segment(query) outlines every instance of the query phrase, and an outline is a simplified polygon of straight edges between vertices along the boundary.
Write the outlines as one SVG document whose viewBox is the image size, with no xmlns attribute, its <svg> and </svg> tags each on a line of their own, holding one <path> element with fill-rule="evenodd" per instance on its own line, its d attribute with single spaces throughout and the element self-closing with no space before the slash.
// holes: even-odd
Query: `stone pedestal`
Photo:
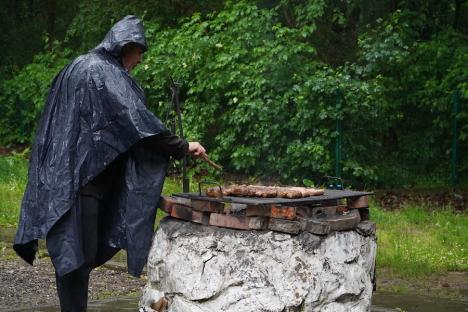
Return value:
<svg viewBox="0 0 468 312">
<path fill-rule="evenodd" d="M 155 235 L 148 262 L 148 281 L 139 304 L 151 312 L 150 305 L 164 296 L 169 302 L 167 312 L 260 312 L 325 311 L 337 312 L 370 311 L 376 250 L 375 227 L 369 221 L 361 222 L 355 230 L 331 233 L 325 236 L 320 236 L 305 232 L 293 235 L 269 231 L 244 231 L 200 225 L 167 217 L 162 220 Z"/>
</svg>

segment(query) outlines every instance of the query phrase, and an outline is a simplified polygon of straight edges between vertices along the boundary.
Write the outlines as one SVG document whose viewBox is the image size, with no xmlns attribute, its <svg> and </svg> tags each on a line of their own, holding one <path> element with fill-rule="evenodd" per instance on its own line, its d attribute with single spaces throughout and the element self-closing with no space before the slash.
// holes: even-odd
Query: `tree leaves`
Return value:
<svg viewBox="0 0 468 312">
<path fill-rule="evenodd" d="M 448 171 L 451 142 L 453 91 L 459 90 L 460 109 L 457 115 L 460 174 L 467 174 L 468 115 L 465 106 L 468 95 L 468 51 L 465 37 L 451 26 L 450 17 L 456 13 L 448 1 L 417 1 L 416 6 L 402 1 L 398 10 L 391 12 L 380 3 L 369 4 L 363 11 L 361 1 L 280 0 L 266 3 L 251 1 L 230 1 L 207 4 L 195 1 L 160 1 L 156 3 L 86 0 L 79 3 L 79 9 L 68 30 L 66 40 L 51 51 L 38 54 L 33 63 L 25 67 L 12 78 L 1 82 L 0 144 L 27 142 L 31 136 L 52 78 L 71 57 L 96 45 L 113 22 L 130 10 L 144 16 L 149 49 L 142 64 L 134 72 L 147 94 L 149 107 L 168 124 L 173 124 L 168 84 L 170 75 L 181 83 L 181 94 L 184 104 L 184 126 L 189 139 L 202 141 L 212 156 L 232 173 L 280 178 L 285 182 L 317 179 L 326 174 L 332 174 L 335 166 L 335 141 L 338 135 L 336 125 L 339 120 L 342 126 L 343 174 L 356 185 L 373 183 L 386 186 L 410 184 L 420 176 L 430 174 L 443 181 Z"/>
</svg>

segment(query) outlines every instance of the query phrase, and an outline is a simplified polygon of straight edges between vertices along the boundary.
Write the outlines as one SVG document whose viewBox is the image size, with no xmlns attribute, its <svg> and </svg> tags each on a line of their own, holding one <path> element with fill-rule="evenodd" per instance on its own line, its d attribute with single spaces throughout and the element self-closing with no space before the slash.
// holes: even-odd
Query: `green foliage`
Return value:
<svg viewBox="0 0 468 312">
<path fill-rule="evenodd" d="M 208 11 L 215 10 L 223 5 L 223 1 L 218 1 L 214 3 L 205 3 L 204 1 L 188 0 L 151 0 L 147 1 L 133 0 L 83 0 L 79 2 L 79 9 L 70 24 L 67 31 L 65 41 L 71 46 L 81 53 L 83 53 L 89 50 L 100 42 L 112 25 L 123 17 L 127 15 L 133 14 L 164 27 L 176 25 L 179 17 L 190 15 L 198 10 L 203 11 Z"/>
<path fill-rule="evenodd" d="M 283 26 L 275 10 L 260 9 L 254 5 L 243 1 L 228 4 L 223 11 L 206 16 L 194 15 L 177 28 L 158 32 L 157 25 L 146 23 L 150 37 L 151 47 L 145 58 L 145 64 L 136 73 L 148 93 L 151 107 L 157 111 L 163 110 L 167 99 L 167 78 L 171 75 L 184 82 L 186 97 L 185 105 L 186 127 L 190 138 L 202 141 L 209 149 L 213 158 L 227 165 L 227 170 L 254 174 L 267 174 L 277 176 L 286 180 L 297 179 L 313 174 L 322 175 L 331 170 L 333 161 L 332 150 L 336 119 L 365 120 L 375 116 L 375 87 L 372 83 L 357 81 L 347 68 L 334 69 L 318 61 L 313 47 L 303 41 L 304 36 L 303 29 Z M 345 102 L 337 108 L 336 90 L 342 90 Z M 355 127 L 352 134 L 359 137 L 363 130 Z"/>
<path fill-rule="evenodd" d="M 227 171 L 244 175 L 280 179 L 286 183 L 300 183 L 305 178 L 318 182 L 323 175 L 333 173 L 335 165 L 334 149 L 337 119 L 342 123 L 343 176 L 347 183 L 356 186 L 372 185 L 380 187 L 405 186 L 417 184 L 443 185 L 448 182 L 450 164 L 452 117 L 452 95 L 455 90 L 460 90 L 460 107 L 458 115 L 458 169 L 461 180 L 468 179 L 468 114 L 466 110 L 468 48 L 463 17 L 464 5 L 458 6 L 446 1 L 403 1 L 390 11 L 388 6 L 379 3 L 365 4 L 358 0 L 338 1 L 303 1 L 289 0 L 267 1 L 220 1 L 215 4 L 196 1 L 108 1 L 80 0 L 74 6 L 78 9 L 74 16 L 60 19 L 61 28 L 70 20 L 63 43 L 48 46 L 48 51 L 37 54 L 32 63 L 11 74 L 11 79 L 0 81 L 0 145 L 29 143 L 51 80 L 68 61 L 98 44 L 110 26 L 124 15 L 137 14 L 144 18 L 150 48 L 135 74 L 147 92 L 150 108 L 168 124 L 173 124 L 168 86 L 170 75 L 181 82 L 184 105 L 184 123 L 188 138 L 203 142 L 214 160 L 221 163 Z"/>
<path fill-rule="evenodd" d="M 0 82 L 0 145 L 6 145 L 14 143 L 29 143 L 34 134 L 36 125 L 47 95 L 51 82 L 54 77 L 68 61 L 69 50 L 65 50 L 57 43 L 52 51 L 39 54 L 34 57 L 34 62 L 26 66 L 22 69 L 11 79 Z"/>
<path fill-rule="evenodd" d="M 11 78 L 14 75 L 24 66 L 32 62 L 35 55 L 41 52 L 43 49 L 50 50 L 54 41 L 63 39 L 69 23 L 76 13 L 77 1 L 42 1 L 16 0 L 14 1 L 0 1 L 0 8 L 0 44 L 1 48 L 0 53 L 0 80 Z"/>
<path fill-rule="evenodd" d="M 428 23 L 426 14 L 404 11 L 397 11 L 387 20 L 379 20 L 378 25 L 362 35 L 359 42 L 361 47 L 360 62 L 363 66 L 356 66 L 356 70 L 362 72 L 364 78 L 377 81 L 381 91 L 380 116 L 385 117 L 381 122 L 382 150 L 387 153 L 382 167 L 387 170 L 381 179 L 384 185 L 401 184 L 402 180 L 411 183 L 405 173 L 418 177 L 425 176 L 429 172 L 443 182 L 447 183 L 451 145 L 452 111 L 452 94 L 458 89 L 461 93 L 460 103 L 466 104 L 468 73 L 466 66 L 468 59 L 468 48 L 466 38 L 448 26 L 433 34 L 430 39 L 421 40 L 420 27 Z M 461 165 L 458 170 L 466 174 L 468 154 L 468 117 L 465 107 L 461 104 L 457 118 L 459 126 L 458 137 Z"/>
</svg>

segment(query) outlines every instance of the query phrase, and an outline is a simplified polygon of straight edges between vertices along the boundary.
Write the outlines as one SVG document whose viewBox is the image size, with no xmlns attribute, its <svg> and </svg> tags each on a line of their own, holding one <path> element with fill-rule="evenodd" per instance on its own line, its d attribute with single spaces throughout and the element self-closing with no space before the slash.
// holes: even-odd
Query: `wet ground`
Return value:
<svg viewBox="0 0 468 312">
<path fill-rule="evenodd" d="M 418 295 L 407 293 L 403 294 L 399 293 L 382 293 L 376 292 L 373 296 L 373 303 L 372 312 L 408 311 L 409 312 L 461 312 L 468 311 L 468 301 L 454 300 L 433 297 Z"/>
<path fill-rule="evenodd" d="M 432 298 L 423 296 L 406 295 L 382 293 L 375 293 L 373 299 L 374 303 L 371 310 L 373 312 L 399 312 L 403 311 L 414 312 L 461 312 L 468 311 L 468 303 L 458 302 L 445 299 Z M 112 299 L 90 302 L 88 309 L 89 312 L 98 312 L 137 311 L 138 297 L 126 297 L 124 298 Z M 50 312 L 57 311 L 58 307 L 54 306 L 36 308 L 34 311 L 41 312 Z M 1 311 L 15 311 L 22 312 L 31 311 L 31 309 L 26 308 L 17 310 L 0 310 Z"/>
<path fill-rule="evenodd" d="M 50 307 L 48 311 L 58 311 L 58 300 L 56 291 L 54 270 L 50 260 L 45 254 L 44 242 L 40 242 L 39 255 L 35 262 L 33 267 L 17 257 L 11 246 L 15 229 L 0 228 L 0 311 L 37 311 L 39 307 Z M 97 268 L 91 273 L 89 286 L 90 294 L 90 300 L 99 302 L 104 299 L 128 297 L 129 295 L 138 296 L 146 283 L 145 274 L 140 278 L 136 278 L 126 273 L 124 263 L 126 262 L 125 253 L 121 252 L 108 265 Z M 133 307 L 136 311 L 136 302 Z"/>
<path fill-rule="evenodd" d="M 37 307 L 46 306 L 58 306 L 58 299 L 56 294 L 55 277 L 53 268 L 48 258 L 37 259 L 33 267 L 21 260 L 4 258 L 0 260 L 0 311 L 13 311 L 17 310 L 26 311 L 37 311 Z M 91 273 L 89 286 L 90 300 L 95 301 L 107 298 L 126 297 L 130 294 L 134 296 L 139 296 L 146 282 L 146 278 L 135 278 L 123 271 L 100 267 Z M 55 308 L 51 310 L 59 310 Z"/>
</svg>

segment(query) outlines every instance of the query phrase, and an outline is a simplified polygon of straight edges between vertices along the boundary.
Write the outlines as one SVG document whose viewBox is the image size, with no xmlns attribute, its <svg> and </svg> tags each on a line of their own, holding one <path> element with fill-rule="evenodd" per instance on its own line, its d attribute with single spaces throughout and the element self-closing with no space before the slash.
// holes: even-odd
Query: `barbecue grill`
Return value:
<svg viewBox="0 0 468 312">
<path fill-rule="evenodd" d="M 159 206 L 172 217 L 206 225 L 246 230 L 269 230 L 292 234 L 298 234 L 303 231 L 321 235 L 326 235 L 333 231 L 349 230 L 355 228 L 360 221 L 367 220 L 369 216 L 368 203 L 368 196 L 374 193 L 368 192 L 345 190 L 324 190 L 324 194 L 299 198 L 269 198 L 229 196 L 210 197 L 202 189 L 202 181 L 199 185 L 199 192 L 186 192 L 173 194 L 172 196 L 163 197 Z M 218 186 L 220 191 L 222 195 L 222 187 Z"/>
<path fill-rule="evenodd" d="M 320 195 L 298 198 L 269 198 L 247 197 L 224 196 L 222 197 L 210 197 L 206 195 L 207 194 L 202 192 L 194 193 L 175 193 L 173 196 L 197 200 L 222 203 L 228 204 L 229 203 L 251 205 L 267 205 L 272 204 L 296 206 L 301 205 L 314 205 L 326 203 L 343 199 L 353 199 L 374 194 L 371 192 L 367 192 L 347 190 L 328 190 L 324 190 L 324 195 Z"/>
</svg>

